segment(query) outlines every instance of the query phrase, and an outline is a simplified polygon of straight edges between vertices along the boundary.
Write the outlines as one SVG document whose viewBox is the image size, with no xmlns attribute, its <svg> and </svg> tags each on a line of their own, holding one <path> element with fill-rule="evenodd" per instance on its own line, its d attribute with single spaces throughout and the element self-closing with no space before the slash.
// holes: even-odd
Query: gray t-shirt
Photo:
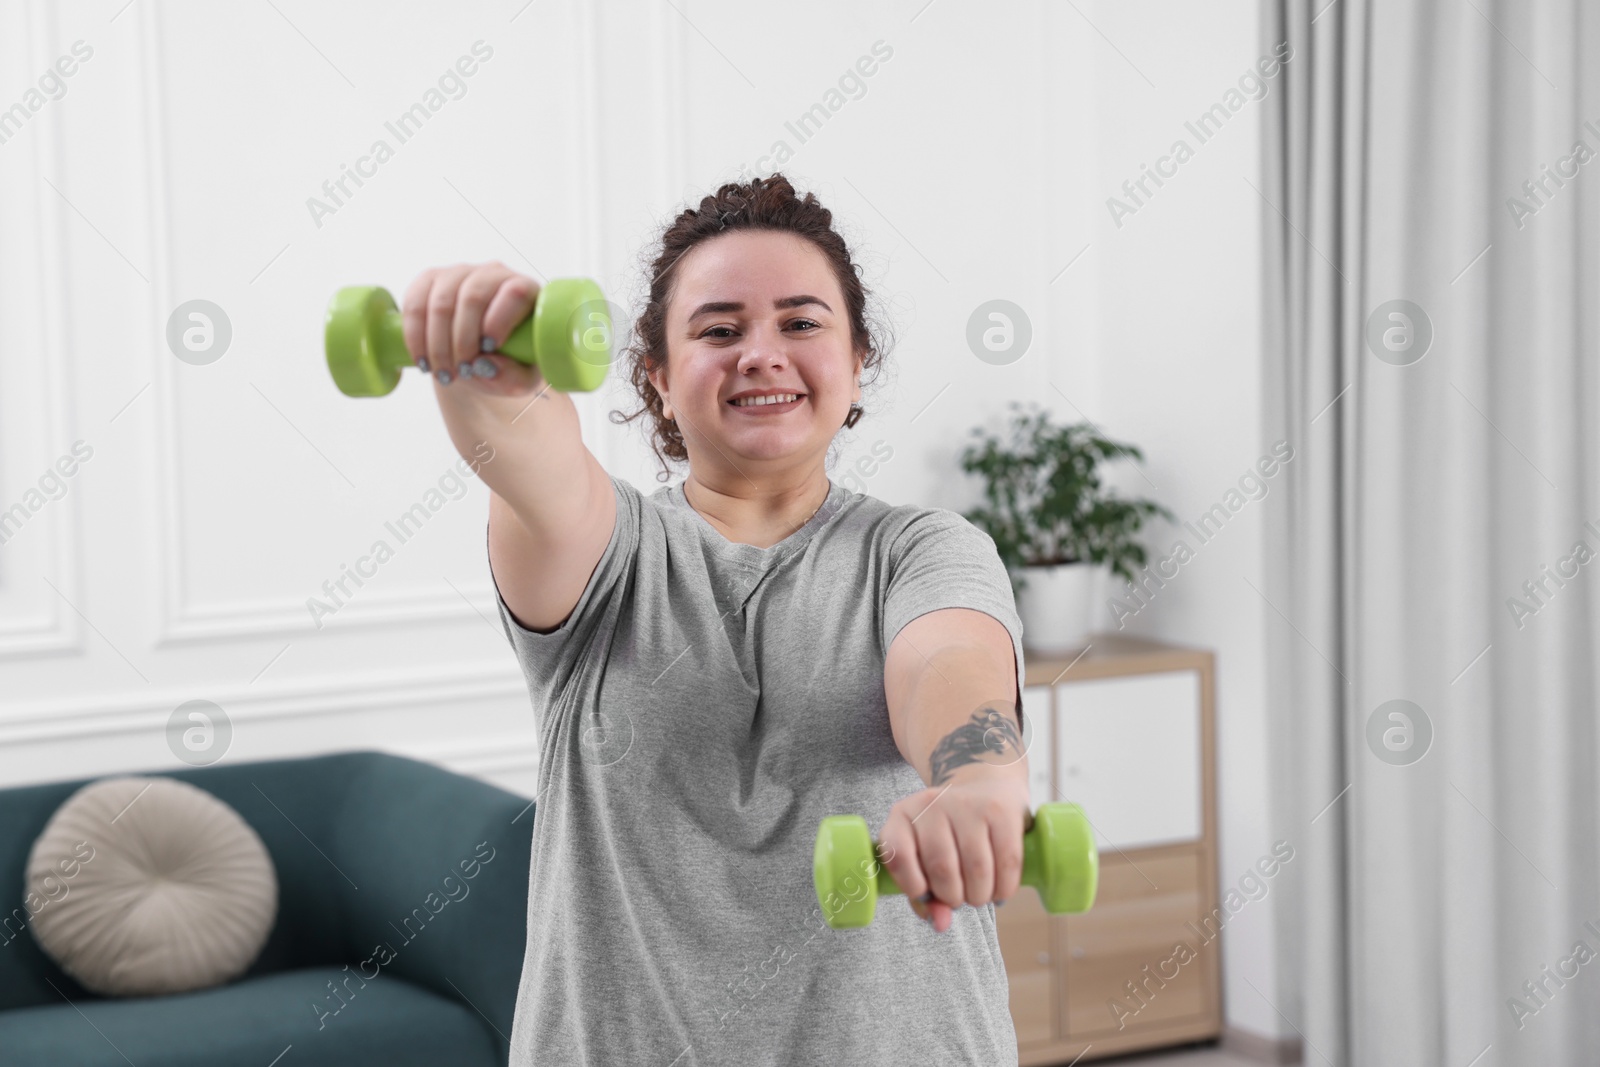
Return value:
<svg viewBox="0 0 1600 1067">
<path fill-rule="evenodd" d="M 860 813 L 877 836 L 894 802 L 926 787 L 891 736 L 883 679 L 885 652 L 902 626 L 925 612 L 948 607 L 978 608 L 1002 622 L 1013 637 L 1019 698 L 1023 679 L 1021 631 L 1008 578 L 990 537 L 951 509 L 890 505 L 832 482 L 825 503 L 800 529 L 769 549 L 729 541 L 687 503 L 677 484 L 646 495 L 613 475 L 618 514 L 613 535 L 569 619 L 547 635 L 524 629 L 499 600 L 501 617 L 530 687 L 539 747 L 526 948 L 511 1042 L 510 1067 L 707 1067 L 848 1062 L 877 1066 L 1015 1064 L 1017 1053 L 993 906 L 956 908 L 952 929 L 942 934 L 917 918 L 901 895 L 881 899 L 870 927 L 837 931 L 825 926 L 812 882 L 812 850 L 819 821 L 828 814 Z"/>
</svg>

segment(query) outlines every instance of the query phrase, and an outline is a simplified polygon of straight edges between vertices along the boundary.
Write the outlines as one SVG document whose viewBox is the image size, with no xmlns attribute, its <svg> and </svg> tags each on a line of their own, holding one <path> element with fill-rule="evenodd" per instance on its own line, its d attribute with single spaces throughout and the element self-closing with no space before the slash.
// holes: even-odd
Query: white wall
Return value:
<svg viewBox="0 0 1600 1067">
<path fill-rule="evenodd" d="M 1250 186 L 1260 139 L 1250 104 L 1142 209 L 1115 228 L 1103 202 L 1228 88 L 1258 53 L 1254 4 L 904 3 L 881 7 L 837 1 L 771 9 L 729 0 L 587 6 L 574 0 L 436 5 L 213 4 L 115 0 L 63 9 L 35 0 L 0 11 L 0 107 L 9 107 L 79 39 L 94 52 L 0 149 L 0 510 L 24 502 L 28 519 L 0 551 L 0 784 L 175 766 L 166 726 L 184 701 L 214 701 L 233 726 L 227 760 L 243 761 L 369 745 L 411 754 L 527 792 L 535 769 L 524 687 L 495 615 L 484 549 L 485 489 L 474 481 L 454 500 L 453 453 L 426 386 L 412 379 L 386 400 L 348 400 L 328 383 L 321 356 L 322 309 L 337 286 L 365 281 L 398 291 L 424 265 L 495 258 L 535 275 L 594 274 L 619 303 L 634 300 L 643 246 L 671 213 L 787 144 L 783 170 L 830 205 L 893 320 L 898 344 L 864 421 L 839 443 L 836 480 L 874 449 L 893 451 L 854 486 L 891 501 L 970 507 L 978 491 L 955 467 L 970 426 L 999 427 L 1007 400 L 1032 399 L 1147 450 L 1145 477 L 1120 471 L 1117 485 L 1196 517 L 1258 458 L 1258 201 Z M 1130 623 L 1130 629 L 1218 650 L 1223 883 L 1232 882 L 1267 850 L 1265 761 L 1258 509 L 1248 507 Z M 1269 899 L 1235 918 L 1223 942 L 1232 1023 L 1277 1036 L 1279 1018 L 1249 987 L 1272 989 Z M 587 440 L 609 469 L 652 488 L 655 463 L 636 429 L 610 426 L 604 412 L 629 403 L 617 376 L 599 396 L 579 398 Z M 1019 303 L 1034 323 L 1033 349 L 1009 367 L 978 362 L 963 340 L 969 314 L 993 297 Z M 234 332 L 226 354 L 205 366 L 176 360 L 164 338 L 172 309 L 195 298 L 220 305 Z M 405 144 L 384 128 L 481 39 L 494 52 Z M 322 629 L 305 602 L 382 537 L 397 550 Z M 876 71 L 804 142 L 788 127 L 880 41 Z M 314 221 L 306 203 L 383 137 L 395 151 L 335 212 Z M 437 510 L 417 537 L 400 545 L 384 523 L 442 487 Z M 94 451 L 59 490 L 29 491 L 80 440 Z M 1147 542 L 1162 555 L 1176 533 L 1161 525 Z"/>
<path fill-rule="evenodd" d="M 1115 440 L 1135 442 L 1148 457 L 1142 473 L 1119 470 L 1114 484 L 1126 495 L 1156 498 L 1179 516 L 1178 526 L 1159 521 L 1145 542 L 1152 566 L 1182 538 L 1194 553 L 1143 605 L 1127 597 L 1136 614 L 1121 619 L 1126 631 L 1214 649 L 1217 654 L 1217 733 L 1221 887 L 1233 888 L 1273 846 L 1268 808 L 1265 622 L 1275 610 L 1262 599 L 1263 504 L 1238 483 L 1272 447 L 1261 439 L 1260 241 L 1260 100 L 1226 95 L 1261 56 L 1256 5 L 1250 0 L 1203 4 L 1102 4 L 1081 8 L 1105 36 L 1094 35 L 1092 79 L 1098 117 L 1090 250 L 1072 272 L 1079 284 L 1094 285 L 1095 327 L 1089 352 L 1097 373 L 1090 416 Z M 1275 996 L 1271 881 L 1266 896 L 1229 919 L 1223 939 L 1225 1008 L 1231 1025 L 1279 1037 L 1296 1036 L 1263 996 Z M 1160 187 L 1148 179 L 1137 204 L 1121 188 L 1167 155 L 1181 138 L 1194 152 Z M 1240 105 L 1204 142 L 1187 127 L 1217 103 Z M 1183 527 L 1219 504 L 1234 514 L 1206 542 Z M 1292 460 L 1262 484 L 1270 495 L 1294 469 Z M 1114 196 L 1135 209 L 1115 219 L 1106 201 Z M 1280 92 L 1281 74 L 1252 92 Z M 1120 596 L 1122 582 L 1106 582 L 1106 595 Z M 1109 610 L 1101 624 L 1118 626 Z"/>
</svg>

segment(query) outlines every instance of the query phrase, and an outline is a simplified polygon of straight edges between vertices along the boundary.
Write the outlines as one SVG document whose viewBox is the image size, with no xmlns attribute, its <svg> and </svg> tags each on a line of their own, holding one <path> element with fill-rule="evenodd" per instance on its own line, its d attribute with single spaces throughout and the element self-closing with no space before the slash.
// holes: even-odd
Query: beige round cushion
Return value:
<svg viewBox="0 0 1600 1067">
<path fill-rule="evenodd" d="M 128 776 L 98 780 L 78 790 L 55 812 L 30 852 L 26 875 L 34 937 L 45 953 L 86 988 L 104 995 L 155 995 L 207 988 L 237 977 L 255 960 L 265 943 L 276 917 L 278 891 L 274 865 L 261 839 L 233 808 L 209 792 L 173 778 Z"/>
</svg>

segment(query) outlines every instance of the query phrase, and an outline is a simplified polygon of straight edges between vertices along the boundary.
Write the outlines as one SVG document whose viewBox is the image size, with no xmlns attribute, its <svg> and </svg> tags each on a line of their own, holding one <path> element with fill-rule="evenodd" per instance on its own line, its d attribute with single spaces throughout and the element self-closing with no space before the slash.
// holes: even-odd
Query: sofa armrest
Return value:
<svg viewBox="0 0 1600 1067">
<path fill-rule="evenodd" d="M 330 872 L 350 966 L 344 983 L 355 993 L 364 981 L 394 974 L 469 1005 L 493 1030 L 507 1055 L 525 948 L 533 806 L 524 798 L 477 780 L 410 758 L 372 752 L 352 755 L 338 810 L 331 822 Z"/>
</svg>

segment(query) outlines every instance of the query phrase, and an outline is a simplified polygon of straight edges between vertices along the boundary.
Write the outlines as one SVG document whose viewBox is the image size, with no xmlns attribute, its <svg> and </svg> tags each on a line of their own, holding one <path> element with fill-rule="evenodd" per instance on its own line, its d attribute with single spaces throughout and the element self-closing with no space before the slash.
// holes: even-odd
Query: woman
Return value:
<svg viewBox="0 0 1600 1067">
<path fill-rule="evenodd" d="M 1015 1064 L 1016 1048 L 992 907 L 1017 891 L 1029 799 L 1021 732 L 1022 645 L 1009 582 L 991 539 L 952 510 L 890 505 L 829 480 L 824 460 L 838 430 L 860 419 L 861 375 L 882 361 L 855 266 L 825 207 L 778 176 L 723 186 L 666 227 L 630 351 L 631 375 L 659 457 L 688 462 L 685 481 L 647 495 L 605 471 L 583 445 L 572 399 L 544 388 L 537 371 L 488 353 L 531 308 L 537 285 L 498 263 L 425 271 L 404 296 L 407 347 L 429 368 L 451 437 L 491 489 L 487 547 L 504 625 L 533 695 L 540 755 L 525 959 L 511 1041 L 511 1064 L 697 1065 L 850 1062 L 873 1064 Z M 860 813 L 878 832 L 887 866 L 912 904 L 884 901 L 869 928 L 829 929 L 811 886 L 811 853 L 819 820 L 835 813 Z"/>
</svg>

